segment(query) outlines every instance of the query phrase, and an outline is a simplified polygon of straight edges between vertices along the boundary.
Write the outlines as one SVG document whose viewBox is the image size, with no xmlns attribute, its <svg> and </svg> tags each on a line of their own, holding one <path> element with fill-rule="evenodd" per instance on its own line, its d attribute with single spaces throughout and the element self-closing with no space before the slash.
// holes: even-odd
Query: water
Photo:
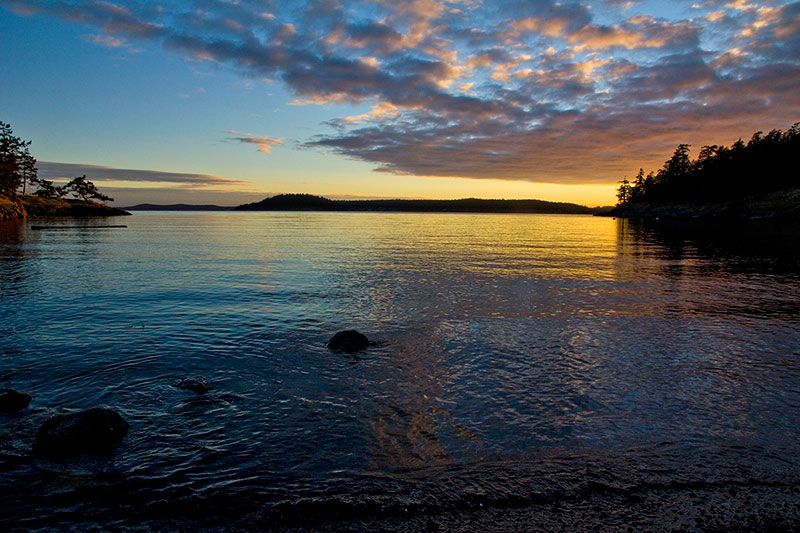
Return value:
<svg viewBox="0 0 800 533">
<path fill-rule="evenodd" d="M 0 224 L 0 386 L 29 392 L 35 397 L 29 409 L 18 415 L 0 415 L 0 525 L 23 528 L 262 529 L 266 528 L 359 529 L 519 529 L 598 524 L 611 529 L 638 519 L 641 527 L 671 528 L 687 516 L 702 526 L 703 513 L 683 501 L 697 495 L 698 504 L 746 488 L 750 505 L 778 505 L 769 515 L 783 525 L 799 517 L 796 488 L 800 469 L 800 232 L 791 225 L 648 225 L 588 216 L 348 213 L 137 213 L 132 218 L 82 221 L 76 224 L 128 224 L 128 229 L 30 230 L 30 223 Z M 28 455 L 35 430 L 51 414 L 99 406 L 115 408 L 132 424 L 130 432 L 112 455 L 55 462 Z M 329 352 L 324 345 L 334 332 L 354 327 L 379 343 L 354 357 Z M 182 377 L 205 376 L 212 390 L 204 397 L 174 387 Z"/>
</svg>

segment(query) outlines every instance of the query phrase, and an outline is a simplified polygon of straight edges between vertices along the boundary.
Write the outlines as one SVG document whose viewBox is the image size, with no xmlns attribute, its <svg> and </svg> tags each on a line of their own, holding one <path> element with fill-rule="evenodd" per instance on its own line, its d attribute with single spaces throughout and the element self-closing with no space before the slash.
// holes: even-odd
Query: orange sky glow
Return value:
<svg viewBox="0 0 800 533">
<path fill-rule="evenodd" d="M 59 180 L 85 174 L 125 206 L 137 203 L 209 203 L 232 205 L 283 192 L 303 192 L 339 198 L 534 198 L 594 205 L 613 205 L 618 180 L 660 167 L 679 143 L 691 143 L 694 156 L 704 144 L 730 144 L 759 130 L 787 129 L 800 118 L 800 4 L 781 0 L 673 2 L 601 0 L 564 3 L 554 1 L 454 0 L 282 2 L 274 1 L 205 2 L 179 1 L 164 7 L 129 0 L 87 1 L 0 0 L 0 26 L 7 50 L 1 59 L 3 100 L 0 118 L 29 140 L 42 177 Z"/>
</svg>

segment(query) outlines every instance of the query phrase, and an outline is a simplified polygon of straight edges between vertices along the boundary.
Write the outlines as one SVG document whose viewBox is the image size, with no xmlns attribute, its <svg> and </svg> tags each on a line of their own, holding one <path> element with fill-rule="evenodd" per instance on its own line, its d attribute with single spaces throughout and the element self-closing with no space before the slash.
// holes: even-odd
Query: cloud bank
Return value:
<svg viewBox="0 0 800 533">
<path fill-rule="evenodd" d="M 199 188 L 246 184 L 248 182 L 213 175 L 169 172 L 156 170 L 126 169 L 114 168 L 96 165 L 39 161 L 37 165 L 37 175 L 42 178 L 53 180 L 71 179 L 77 176 L 86 175 L 88 179 L 99 182 L 108 181 L 166 183 L 181 185 L 186 188 Z"/>
<path fill-rule="evenodd" d="M 662 12 L 647 12 L 645 3 L 614 0 L 595 2 L 442 0 L 366 1 L 326 0 L 299 2 L 260 0 L 172 2 L 167 8 L 133 0 L 101 1 L 4 1 L 0 2 L 20 13 L 55 16 L 98 32 L 97 42 L 111 47 L 138 41 L 158 42 L 165 49 L 191 59 L 225 65 L 248 77 L 278 79 L 296 93 L 296 103 L 321 104 L 358 103 L 369 105 L 373 112 L 330 119 L 327 132 L 305 140 L 303 145 L 370 162 L 383 172 L 427 176 L 450 176 L 562 183 L 609 183 L 641 166 L 648 168 L 664 160 L 676 143 L 726 143 L 760 128 L 787 127 L 800 118 L 800 3 L 777 0 L 760 2 L 712 0 L 662 3 Z M 267 151 L 279 141 L 231 132 L 235 139 Z"/>
</svg>

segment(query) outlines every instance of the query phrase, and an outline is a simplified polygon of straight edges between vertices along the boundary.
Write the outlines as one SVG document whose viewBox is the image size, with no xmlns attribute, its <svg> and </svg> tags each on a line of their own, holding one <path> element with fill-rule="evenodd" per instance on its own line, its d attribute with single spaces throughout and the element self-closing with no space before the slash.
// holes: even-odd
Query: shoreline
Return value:
<svg viewBox="0 0 800 533">
<path fill-rule="evenodd" d="M 42 198 L 31 195 L 17 195 L 15 199 L 0 195 L 0 221 L 7 220 L 21 220 L 29 218 L 41 218 L 64 217 L 76 218 L 122 216 L 131 216 L 130 212 L 100 203 L 86 200 L 55 198 Z"/>
<path fill-rule="evenodd" d="M 800 221 L 800 188 L 785 190 L 756 197 L 751 197 L 725 202 L 703 203 L 675 202 L 666 203 L 646 202 L 631 202 L 617 206 L 607 212 L 595 214 L 599 216 L 607 216 L 624 218 L 656 220 L 662 219 L 681 220 L 731 220 L 746 221 L 753 220 Z"/>
</svg>

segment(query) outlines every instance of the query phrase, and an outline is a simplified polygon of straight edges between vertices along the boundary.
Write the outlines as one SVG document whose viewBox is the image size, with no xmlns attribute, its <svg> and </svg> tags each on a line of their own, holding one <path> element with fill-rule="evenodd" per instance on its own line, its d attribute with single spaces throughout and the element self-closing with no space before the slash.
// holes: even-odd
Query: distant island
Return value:
<svg viewBox="0 0 800 533">
<path fill-rule="evenodd" d="M 637 218 L 700 218 L 779 219 L 800 220 L 800 121 L 785 132 L 777 129 L 770 131 L 765 137 L 759 130 L 746 144 L 740 139 L 728 147 L 715 145 L 703 146 L 695 160 L 689 159 L 689 144 L 679 144 L 672 157 L 657 171 L 645 174 L 642 168 L 632 182 L 623 178 L 617 193 L 618 205 L 606 215 Z"/>
<path fill-rule="evenodd" d="M 530 213 L 553 214 L 593 214 L 610 208 L 592 208 L 572 203 L 552 202 L 531 199 L 519 200 L 479 199 L 472 198 L 452 200 L 428 200 L 406 199 L 374 200 L 332 200 L 324 197 L 308 194 L 280 194 L 257 202 L 237 206 L 235 210 L 246 211 L 345 211 L 368 212 L 422 212 L 493 213 Z"/>
<path fill-rule="evenodd" d="M 221 211 L 232 210 L 235 208 L 230 206 L 206 205 L 178 204 L 154 204 L 145 203 L 121 208 L 127 211 Z"/>
</svg>

